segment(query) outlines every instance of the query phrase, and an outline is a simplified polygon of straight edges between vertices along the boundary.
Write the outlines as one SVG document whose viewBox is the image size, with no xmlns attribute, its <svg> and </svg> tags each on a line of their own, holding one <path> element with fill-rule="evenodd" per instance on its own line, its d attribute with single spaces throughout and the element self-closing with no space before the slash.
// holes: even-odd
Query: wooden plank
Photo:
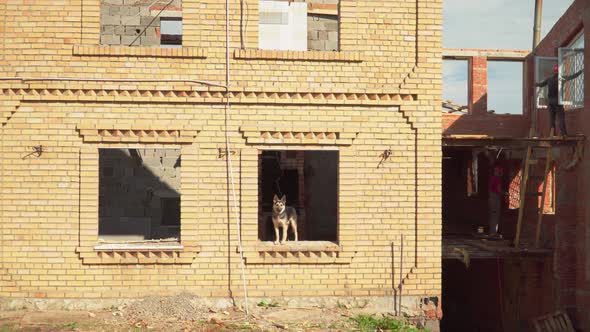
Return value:
<svg viewBox="0 0 590 332">
<path fill-rule="evenodd" d="M 529 146 L 527 149 L 527 152 L 525 160 L 525 167 L 522 178 L 521 182 L 520 197 L 520 205 L 518 215 L 516 233 L 514 243 L 515 247 L 518 247 L 520 242 L 521 231 L 524 212 L 525 203 L 528 179 L 530 166 L 529 161 L 531 157 L 532 151 L 532 147 Z"/>
<path fill-rule="evenodd" d="M 552 148 L 547 148 L 546 161 L 545 169 L 544 173 L 543 186 L 541 194 L 541 204 L 540 202 L 541 207 L 539 208 L 537 220 L 535 239 L 535 247 L 537 248 L 539 247 L 540 237 L 541 225 L 544 213 L 545 204 L 545 200 L 547 187 L 547 178 L 549 173 L 551 161 L 552 153 Z"/>
</svg>

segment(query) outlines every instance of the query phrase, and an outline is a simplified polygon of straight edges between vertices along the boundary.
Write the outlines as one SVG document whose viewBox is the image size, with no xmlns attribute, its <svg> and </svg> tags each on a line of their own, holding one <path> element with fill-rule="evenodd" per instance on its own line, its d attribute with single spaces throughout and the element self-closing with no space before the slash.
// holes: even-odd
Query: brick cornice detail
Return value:
<svg viewBox="0 0 590 332">
<path fill-rule="evenodd" d="M 87 89 L 55 88 L 23 88 L 9 87 L 0 89 L 0 96 L 4 95 L 14 97 L 20 96 L 20 100 L 27 101 L 85 102 L 124 102 L 147 103 L 225 103 L 228 96 L 231 102 L 237 104 L 309 104 L 332 105 L 372 105 L 385 106 L 390 105 L 397 106 L 417 101 L 418 95 L 409 93 L 399 93 L 367 92 L 363 93 L 315 92 L 278 92 L 256 91 L 230 91 L 229 94 L 224 91 L 207 90 L 203 91 L 181 90 L 123 89 L 101 89 L 97 88 Z"/>
<path fill-rule="evenodd" d="M 203 59 L 207 57 L 207 53 L 206 49 L 189 47 L 175 48 L 138 47 L 118 46 L 105 46 L 91 45 L 87 46 L 83 45 L 74 45 L 72 49 L 72 55 L 79 56 L 99 56 L 106 57 L 110 56 L 131 57 L 156 57 L 179 58 L 198 58 Z"/>
<path fill-rule="evenodd" d="M 293 61 L 313 61 L 336 62 L 362 62 L 363 60 L 360 52 L 325 51 L 286 51 L 278 50 L 238 49 L 234 51 L 234 59 L 249 60 L 270 60 Z"/>
<path fill-rule="evenodd" d="M 77 129 L 85 143 L 159 143 L 182 144 L 189 144 L 193 143 L 195 138 L 198 134 L 199 130 L 182 127 L 169 128 L 165 127 L 156 127 L 136 125 L 112 125 L 90 124 L 78 124 Z"/>
<path fill-rule="evenodd" d="M 239 131 L 242 132 L 247 144 L 279 144 L 283 145 L 287 144 L 304 145 L 312 144 L 323 145 L 341 145 L 345 146 L 352 145 L 359 132 L 359 129 L 341 128 L 277 128 L 262 126 L 256 126 L 250 127 L 246 126 L 242 126 Z"/>
</svg>

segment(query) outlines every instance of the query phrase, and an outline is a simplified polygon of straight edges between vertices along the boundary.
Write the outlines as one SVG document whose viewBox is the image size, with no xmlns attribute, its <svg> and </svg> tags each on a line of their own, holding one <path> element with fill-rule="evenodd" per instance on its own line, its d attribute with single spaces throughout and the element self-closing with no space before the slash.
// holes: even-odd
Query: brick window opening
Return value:
<svg viewBox="0 0 590 332">
<path fill-rule="evenodd" d="M 170 17 L 172 18 L 161 18 L 160 21 L 161 25 L 160 34 L 160 39 L 161 47 L 166 48 L 180 48 L 182 45 L 182 19 L 180 18 Z"/>
<path fill-rule="evenodd" d="M 277 1 L 259 0 L 259 48 L 265 50 L 326 51 L 339 51 L 339 0 L 309 0 Z"/>
<path fill-rule="evenodd" d="M 451 113 L 460 112 L 466 113 L 468 109 L 468 60 L 443 60 L 443 112 Z"/>
<path fill-rule="evenodd" d="M 101 13 L 100 20 L 101 30 L 100 45 L 176 48 L 182 46 L 182 0 L 163 0 L 154 2 L 153 0 L 101 0 Z"/>
<path fill-rule="evenodd" d="M 285 194 L 287 198 L 287 206 L 293 207 L 297 211 L 298 219 L 297 224 L 299 241 L 323 241 L 338 242 L 338 164 L 339 156 L 337 151 L 316 151 L 278 150 L 276 151 L 260 151 L 258 158 L 258 170 L 259 176 L 258 189 L 259 201 L 259 216 L 258 233 L 260 241 L 275 241 L 275 234 L 272 219 L 272 212 L 273 198 L 275 194 L 280 197 Z M 293 241 L 294 235 L 289 227 L 288 241 Z"/>
<path fill-rule="evenodd" d="M 488 61 L 488 101 L 488 112 L 492 112 L 496 114 L 523 114 L 523 62 L 499 61 Z"/>
<path fill-rule="evenodd" d="M 181 158 L 180 149 L 99 149 L 99 241 L 104 242 L 136 242 L 165 239 L 169 240 L 180 241 L 180 162 Z"/>
</svg>

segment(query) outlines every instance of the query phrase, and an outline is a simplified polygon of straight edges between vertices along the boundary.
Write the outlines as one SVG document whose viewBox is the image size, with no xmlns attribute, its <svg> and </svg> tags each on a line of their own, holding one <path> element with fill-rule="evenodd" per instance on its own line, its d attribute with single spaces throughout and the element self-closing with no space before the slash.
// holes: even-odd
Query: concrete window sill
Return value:
<svg viewBox="0 0 590 332">
<path fill-rule="evenodd" d="M 282 245 L 276 245 L 272 242 L 266 241 L 264 242 L 259 242 L 252 250 L 248 250 L 246 257 L 246 264 L 348 264 L 352 261 L 350 257 L 341 257 L 341 246 L 333 242 L 327 241 L 289 241 Z"/>
<path fill-rule="evenodd" d="M 150 57 L 173 58 L 189 58 L 202 59 L 207 58 L 207 54 L 206 49 L 190 47 L 174 48 L 141 47 L 109 46 L 91 45 L 89 46 L 81 45 L 74 45 L 71 53 L 75 56 L 98 56 L 121 57 Z"/>
<path fill-rule="evenodd" d="M 94 247 L 94 251 L 181 251 L 185 248 L 180 243 L 174 244 L 160 245 L 156 245 L 148 242 L 144 244 L 139 243 L 131 244 L 101 244 Z"/>
<path fill-rule="evenodd" d="M 271 60 L 294 61 L 306 61 L 329 62 L 363 62 L 360 52 L 325 51 L 282 51 L 280 50 L 238 49 L 234 51 L 234 59 L 247 60 Z"/>
<path fill-rule="evenodd" d="M 126 265 L 131 264 L 191 264 L 200 250 L 200 247 L 196 245 L 185 245 L 181 243 L 153 244 L 155 243 L 111 244 L 106 243 L 87 248 L 88 247 L 80 247 L 76 250 L 85 265 L 118 264 Z"/>
</svg>

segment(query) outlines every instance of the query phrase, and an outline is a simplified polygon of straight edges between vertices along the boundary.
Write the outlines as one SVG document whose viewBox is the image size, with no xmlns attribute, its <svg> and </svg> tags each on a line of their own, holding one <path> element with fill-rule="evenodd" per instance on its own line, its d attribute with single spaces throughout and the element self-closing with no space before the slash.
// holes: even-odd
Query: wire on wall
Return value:
<svg viewBox="0 0 590 332">
<path fill-rule="evenodd" d="M 229 16 L 230 12 L 229 7 L 229 0 L 226 0 L 226 82 L 226 93 L 225 116 L 225 141 L 228 171 L 231 188 L 234 212 L 234 216 L 237 228 L 237 238 L 240 257 L 241 273 L 244 295 L 244 308 L 247 316 L 249 316 L 248 301 L 248 295 L 246 281 L 245 262 L 244 258 L 241 234 L 241 224 L 239 216 L 238 209 L 235 186 L 231 154 L 229 132 L 229 118 L 231 109 L 230 98 L 230 92 L 229 88 L 230 84 L 230 20 Z"/>
</svg>

